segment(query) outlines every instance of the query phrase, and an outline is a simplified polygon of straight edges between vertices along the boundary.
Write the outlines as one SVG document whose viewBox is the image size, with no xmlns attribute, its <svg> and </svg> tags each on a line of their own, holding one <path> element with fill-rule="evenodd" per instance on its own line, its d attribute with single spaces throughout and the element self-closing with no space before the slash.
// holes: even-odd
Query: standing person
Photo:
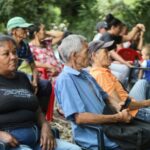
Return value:
<svg viewBox="0 0 150 150">
<path fill-rule="evenodd" d="M 46 32 L 44 24 L 36 23 L 38 24 L 35 24 L 29 28 L 29 37 L 31 40 L 29 44 L 31 51 L 35 60 L 35 63 L 36 67 L 41 67 L 46 69 L 47 70 L 48 78 L 51 79 L 53 78 L 51 77 L 57 76 L 60 72 L 63 66 L 56 58 L 54 54 L 54 52 L 52 48 L 52 45 L 55 44 L 60 41 L 63 36 L 63 32 L 59 31 L 52 30 L 48 32 Z M 46 36 L 48 36 L 50 37 L 46 39 Z"/>
<path fill-rule="evenodd" d="M 24 73 L 18 72 L 16 70 L 18 57 L 17 56 L 16 48 L 18 46 L 12 37 L 4 35 L 0 35 L 0 93 L 0 140 L 9 145 L 8 150 L 82 150 L 78 146 L 64 141 L 60 139 L 54 139 L 50 129 L 50 126 L 46 120 L 39 106 L 38 100 L 34 93 L 31 85 L 28 78 Z"/>
<path fill-rule="evenodd" d="M 102 22 L 98 22 L 96 26 L 96 29 L 97 33 L 94 37 L 93 41 L 100 40 L 100 39 L 102 36 L 107 30 L 108 26 L 106 21 L 100 21 Z"/>
<path fill-rule="evenodd" d="M 121 56 L 116 53 L 116 48 L 117 44 L 119 44 L 125 41 L 129 41 L 133 39 L 137 32 L 142 31 L 140 30 L 145 30 L 145 28 L 143 24 L 138 24 L 134 27 L 133 28 L 127 35 L 120 36 L 121 29 L 122 27 L 122 23 L 121 21 L 110 14 L 106 16 L 106 21 L 108 25 L 108 29 L 107 32 L 104 33 L 100 40 L 104 41 L 105 42 L 114 41 L 114 44 L 108 49 L 112 50 L 110 52 L 111 58 L 119 62 L 115 63 L 112 63 L 110 67 L 110 68 L 112 71 L 122 83 L 124 83 L 126 78 L 127 77 L 129 72 L 129 68 L 127 67 L 132 67 L 132 66 L 129 62 L 124 60 Z"/>
<path fill-rule="evenodd" d="M 27 36 L 28 27 L 32 25 L 33 24 L 28 23 L 23 19 L 25 18 L 19 17 L 12 17 L 7 23 L 7 30 L 10 35 L 14 38 L 17 44 L 17 54 L 19 59 L 17 68 L 20 68 L 23 63 L 25 63 L 29 66 L 31 67 L 33 75 L 31 76 L 32 75 L 27 76 L 30 77 L 31 81 L 31 83 L 40 101 L 42 110 L 46 113 L 48 104 L 50 98 L 51 90 L 51 84 L 49 81 L 45 80 L 39 80 L 38 78 L 38 74 L 34 61 L 32 54 L 30 50 L 30 48 L 28 44 L 25 40 L 26 40 Z"/>
<path fill-rule="evenodd" d="M 126 123 L 130 122 L 131 117 L 126 109 L 121 112 L 117 113 L 113 115 L 103 115 L 103 111 L 106 104 L 110 104 L 115 110 L 120 110 L 121 106 L 117 103 L 111 103 L 115 102 L 100 88 L 92 77 L 83 69 L 89 65 L 88 52 L 88 44 L 83 36 L 79 35 L 72 34 L 65 38 L 62 42 L 59 47 L 59 51 L 62 59 L 64 61 L 65 65 L 62 71 L 59 75 L 56 81 L 55 91 L 57 99 L 59 104 L 63 110 L 66 118 L 71 121 L 72 125 L 72 130 L 75 141 L 79 143 L 79 144 L 87 149 L 96 150 L 98 145 L 97 140 L 97 136 L 96 132 L 84 127 L 83 125 L 90 124 L 93 126 L 97 126 L 101 127 L 101 125 L 107 123 L 126 122 Z M 117 145 L 105 136 L 104 141 L 106 150 L 120 150 L 119 146 Z"/>
</svg>

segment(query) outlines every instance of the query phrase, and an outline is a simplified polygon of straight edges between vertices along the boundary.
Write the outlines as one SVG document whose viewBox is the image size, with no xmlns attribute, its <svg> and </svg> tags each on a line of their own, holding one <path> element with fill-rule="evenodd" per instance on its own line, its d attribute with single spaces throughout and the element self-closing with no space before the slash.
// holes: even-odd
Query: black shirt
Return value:
<svg viewBox="0 0 150 150">
<path fill-rule="evenodd" d="M 32 123 L 35 123 L 36 119 L 36 111 L 38 108 L 38 101 L 35 95 L 34 95 L 29 81 L 25 74 L 19 72 L 18 71 L 13 79 L 10 79 L 3 77 L 5 76 L 0 76 L 0 128 L 4 128 L 16 126 L 14 127 L 20 127 L 24 125 L 25 126 Z"/>
</svg>

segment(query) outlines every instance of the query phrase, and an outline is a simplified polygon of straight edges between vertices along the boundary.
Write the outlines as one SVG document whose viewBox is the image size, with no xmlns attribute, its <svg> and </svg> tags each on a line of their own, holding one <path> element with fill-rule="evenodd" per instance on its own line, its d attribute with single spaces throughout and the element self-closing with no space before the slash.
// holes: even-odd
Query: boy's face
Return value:
<svg viewBox="0 0 150 150">
<path fill-rule="evenodd" d="M 148 50 L 149 49 L 143 48 L 141 52 L 143 60 L 147 60 L 150 59 Z"/>
</svg>

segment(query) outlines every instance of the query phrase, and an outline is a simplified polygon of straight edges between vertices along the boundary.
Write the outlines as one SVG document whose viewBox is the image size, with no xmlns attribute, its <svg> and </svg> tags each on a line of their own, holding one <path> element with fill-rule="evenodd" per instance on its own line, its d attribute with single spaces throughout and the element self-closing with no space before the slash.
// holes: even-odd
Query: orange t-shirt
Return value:
<svg viewBox="0 0 150 150">
<path fill-rule="evenodd" d="M 128 94 L 124 89 L 118 80 L 111 72 L 108 68 L 96 67 L 94 67 L 90 69 L 90 73 L 95 79 L 102 89 L 107 93 L 109 94 L 107 95 L 111 95 L 112 91 L 114 91 L 115 90 L 118 94 L 121 100 L 124 101 L 127 99 L 128 95 Z M 131 110 L 130 113 L 133 117 L 134 116 L 137 114 L 138 110 L 138 109 L 136 110 Z"/>
</svg>

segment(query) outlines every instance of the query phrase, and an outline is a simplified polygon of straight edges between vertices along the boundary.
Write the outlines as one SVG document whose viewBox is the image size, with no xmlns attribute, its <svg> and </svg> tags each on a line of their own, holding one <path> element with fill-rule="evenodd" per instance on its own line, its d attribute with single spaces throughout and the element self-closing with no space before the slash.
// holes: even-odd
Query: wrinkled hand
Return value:
<svg viewBox="0 0 150 150">
<path fill-rule="evenodd" d="M 9 144 L 9 145 L 13 147 L 17 147 L 19 144 L 19 143 L 15 137 L 14 137 L 10 134 L 6 132 L 2 131 L 0 131 L 0 140 L 5 142 Z"/>
<path fill-rule="evenodd" d="M 49 126 L 48 123 L 44 123 L 42 126 L 41 131 L 40 145 L 42 148 L 42 150 L 53 150 L 56 146 L 56 141 L 52 134 Z"/>
<path fill-rule="evenodd" d="M 118 114 L 120 118 L 121 123 L 122 122 L 129 123 L 131 121 L 132 117 L 129 113 L 129 110 L 127 109 L 125 109 L 120 112 Z"/>
</svg>

